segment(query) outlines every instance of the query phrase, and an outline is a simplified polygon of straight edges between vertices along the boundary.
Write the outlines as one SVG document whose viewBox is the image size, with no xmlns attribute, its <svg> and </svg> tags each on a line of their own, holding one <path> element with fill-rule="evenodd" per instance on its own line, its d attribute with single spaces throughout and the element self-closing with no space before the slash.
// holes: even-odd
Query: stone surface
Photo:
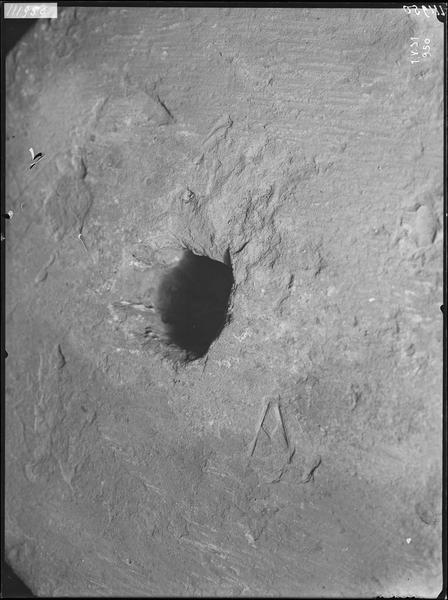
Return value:
<svg viewBox="0 0 448 600">
<path fill-rule="evenodd" d="M 87 8 L 61 9 L 57 20 L 39 22 L 7 58 L 6 207 L 15 213 L 7 224 L 6 337 L 6 557 L 36 594 L 50 596 L 244 595 L 249 596 L 437 596 L 441 583 L 442 208 L 443 28 L 435 17 L 408 15 L 402 10 L 229 8 Z M 234 276 L 229 322 L 203 359 L 180 364 L 156 337 L 146 344 L 144 332 L 153 316 L 146 312 L 166 271 L 178 263 L 184 248 L 223 262 L 229 256 Z M 431 40 L 431 55 L 411 64 L 411 37 Z M 30 171 L 29 147 L 46 155 Z"/>
</svg>

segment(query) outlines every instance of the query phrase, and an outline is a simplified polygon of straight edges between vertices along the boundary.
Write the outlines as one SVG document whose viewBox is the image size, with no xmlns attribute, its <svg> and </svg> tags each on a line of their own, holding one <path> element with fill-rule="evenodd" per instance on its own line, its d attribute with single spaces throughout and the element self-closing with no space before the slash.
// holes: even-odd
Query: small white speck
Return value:
<svg viewBox="0 0 448 600">
<path fill-rule="evenodd" d="M 369 298 L 369 302 L 374 302 L 376 300 L 373 296 L 372 298 Z"/>
<path fill-rule="evenodd" d="M 409 544 L 411 543 L 412 539 L 413 538 L 406 538 L 406 543 Z"/>
<path fill-rule="evenodd" d="M 251 545 L 255 545 L 255 541 L 252 535 L 248 532 L 246 532 L 245 535 L 246 538 Z"/>
</svg>

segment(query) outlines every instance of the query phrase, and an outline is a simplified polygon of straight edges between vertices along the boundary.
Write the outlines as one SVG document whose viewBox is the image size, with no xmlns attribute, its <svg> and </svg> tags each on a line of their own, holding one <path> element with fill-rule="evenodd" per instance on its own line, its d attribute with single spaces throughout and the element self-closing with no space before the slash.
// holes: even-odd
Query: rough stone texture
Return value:
<svg viewBox="0 0 448 600">
<path fill-rule="evenodd" d="M 61 8 L 58 20 L 39 22 L 7 59 L 7 208 L 15 211 L 7 230 L 6 557 L 36 594 L 51 596 L 239 595 L 308 596 L 437 595 L 441 585 L 441 533 L 442 189 L 442 73 L 443 25 L 433 17 L 409 15 L 400 10 L 132 8 Z M 183 246 L 222 262 L 228 250 L 234 273 L 230 322 L 203 359 L 181 364 L 159 339 L 144 340 L 144 328 L 153 317 L 142 308 L 152 302 L 161 278 L 180 256 Z M 431 55 L 411 65 L 410 37 L 430 38 Z M 29 146 L 46 156 L 30 171 Z"/>
</svg>

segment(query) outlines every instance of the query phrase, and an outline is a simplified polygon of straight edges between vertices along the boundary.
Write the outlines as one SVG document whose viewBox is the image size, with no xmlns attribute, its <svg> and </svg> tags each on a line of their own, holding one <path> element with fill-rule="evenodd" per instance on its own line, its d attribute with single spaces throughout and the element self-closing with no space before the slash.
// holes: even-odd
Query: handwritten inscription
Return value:
<svg viewBox="0 0 448 600">
<path fill-rule="evenodd" d="M 431 56 L 430 39 L 426 38 L 421 42 L 420 38 L 416 37 L 411 37 L 410 50 L 410 63 L 416 63 L 420 62 L 420 59 L 424 59 Z"/>
<path fill-rule="evenodd" d="M 415 5 L 403 5 L 403 9 L 408 15 L 413 13 L 418 16 L 422 13 L 427 17 L 432 16 L 430 15 L 437 16 L 445 16 L 445 13 L 443 5 L 438 5 L 428 6 L 422 5 L 420 8 Z"/>
<path fill-rule="evenodd" d="M 57 18 L 57 3 L 5 3 L 4 8 L 4 18 Z"/>
</svg>

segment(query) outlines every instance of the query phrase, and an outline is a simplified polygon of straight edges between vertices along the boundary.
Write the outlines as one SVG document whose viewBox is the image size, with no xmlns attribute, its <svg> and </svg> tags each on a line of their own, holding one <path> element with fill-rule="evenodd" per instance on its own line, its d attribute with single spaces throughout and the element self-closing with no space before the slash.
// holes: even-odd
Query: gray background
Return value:
<svg viewBox="0 0 448 600">
<path fill-rule="evenodd" d="M 35 593 L 50 596 L 238 595 L 307 596 L 437 595 L 441 585 L 441 513 L 442 209 L 443 25 L 433 17 L 407 15 L 403 10 L 317 9 L 81 8 L 60 10 L 58 19 L 39 22 L 7 58 L 6 208 L 15 214 L 7 224 L 6 337 L 6 557 Z M 152 300 L 161 277 L 180 255 L 182 244 L 220 261 L 229 247 L 235 280 L 231 304 L 232 320 L 204 358 L 181 367 L 158 341 L 141 344 L 147 316 L 134 306 Z M 411 37 L 419 37 L 420 62 L 411 64 Z M 30 147 L 46 156 L 30 171 Z M 423 39 L 430 39 L 431 56 L 421 57 Z"/>
</svg>

